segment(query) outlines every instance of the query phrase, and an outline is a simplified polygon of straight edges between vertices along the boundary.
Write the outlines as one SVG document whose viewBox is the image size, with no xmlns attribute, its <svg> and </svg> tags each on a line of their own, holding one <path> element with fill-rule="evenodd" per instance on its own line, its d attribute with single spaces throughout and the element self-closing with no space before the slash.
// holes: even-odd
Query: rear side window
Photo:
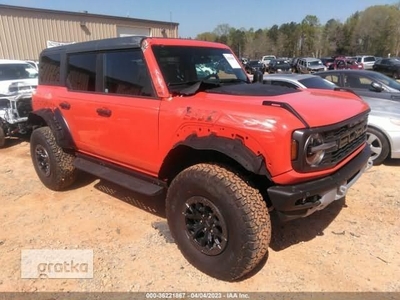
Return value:
<svg viewBox="0 0 400 300">
<path fill-rule="evenodd" d="M 365 57 L 364 60 L 366 62 L 371 62 L 375 61 L 375 57 L 369 56 L 370 57 Z"/>
<path fill-rule="evenodd" d="M 80 53 L 78 54 L 71 54 L 68 56 L 67 79 L 67 87 L 72 90 L 83 91 L 87 91 L 94 92 L 96 89 L 96 53 Z"/>
<path fill-rule="evenodd" d="M 143 53 L 139 48 L 134 50 L 109 52 L 105 52 L 103 56 L 103 93 L 128 95 L 147 96 L 152 97 L 155 95 L 148 70 L 143 57 Z"/>
<path fill-rule="evenodd" d="M 319 75 L 323 78 L 337 85 L 338 87 L 339 85 L 339 76 L 335 74 L 330 74 L 326 75 Z"/>
<path fill-rule="evenodd" d="M 46 54 L 42 55 L 40 60 L 39 67 L 39 84 L 48 85 L 60 85 L 60 67 L 61 55 L 60 53 L 56 53 L 54 54 Z"/>
</svg>

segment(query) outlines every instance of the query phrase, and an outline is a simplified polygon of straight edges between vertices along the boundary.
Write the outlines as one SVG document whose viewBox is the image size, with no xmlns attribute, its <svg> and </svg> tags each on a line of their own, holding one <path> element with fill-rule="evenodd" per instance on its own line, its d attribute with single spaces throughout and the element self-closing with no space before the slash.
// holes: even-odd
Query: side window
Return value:
<svg viewBox="0 0 400 300">
<path fill-rule="evenodd" d="M 103 58 L 103 93 L 130 95 L 145 96 L 154 97 L 154 91 L 149 73 L 143 57 L 143 53 L 140 49 L 134 50 L 131 49 L 126 51 L 121 51 L 105 52 Z"/>
<path fill-rule="evenodd" d="M 323 78 L 333 83 L 334 83 L 339 86 L 339 76 L 338 76 L 334 74 L 331 75 L 321 76 Z"/>
<path fill-rule="evenodd" d="M 48 85 L 60 85 L 60 66 L 61 56 L 60 52 L 55 54 L 46 54 L 42 55 L 40 60 L 39 67 L 39 84 Z"/>
<path fill-rule="evenodd" d="M 371 85 L 372 81 L 371 79 L 366 77 L 360 76 L 360 87 L 365 89 L 369 89 Z"/>
<path fill-rule="evenodd" d="M 273 81 L 272 79 L 271 84 L 271 85 L 280 86 L 281 86 L 295 89 L 300 88 L 295 85 L 291 83 L 282 81 Z"/>
<path fill-rule="evenodd" d="M 354 75 L 348 75 L 346 76 L 345 77 L 345 85 L 346 87 L 355 88 L 362 88 L 362 84 L 359 77 Z"/>
<path fill-rule="evenodd" d="M 96 53 L 79 53 L 77 54 L 70 54 L 68 57 L 67 80 L 67 87 L 72 90 L 83 91 L 87 91 L 94 92 L 96 89 Z"/>
</svg>

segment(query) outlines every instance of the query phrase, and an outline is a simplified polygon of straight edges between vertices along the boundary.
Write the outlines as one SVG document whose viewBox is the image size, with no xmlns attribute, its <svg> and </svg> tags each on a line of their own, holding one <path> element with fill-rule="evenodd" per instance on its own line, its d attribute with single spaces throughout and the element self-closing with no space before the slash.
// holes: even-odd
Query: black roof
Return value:
<svg viewBox="0 0 400 300">
<path fill-rule="evenodd" d="M 147 36 L 129 36 L 127 37 L 121 37 L 104 39 L 82 42 L 65 45 L 44 49 L 41 54 L 47 53 L 56 52 L 63 52 L 70 53 L 77 52 L 94 51 L 115 49 L 136 48 L 140 48 L 141 42 Z"/>
</svg>

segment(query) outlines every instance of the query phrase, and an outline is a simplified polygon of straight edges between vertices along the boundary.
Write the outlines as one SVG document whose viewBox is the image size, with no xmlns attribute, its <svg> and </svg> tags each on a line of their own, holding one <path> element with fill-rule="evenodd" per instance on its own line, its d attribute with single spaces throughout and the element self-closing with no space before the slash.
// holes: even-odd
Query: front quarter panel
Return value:
<svg viewBox="0 0 400 300">
<path fill-rule="evenodd" d="M 192 97 L 176 97 L 171 100 L 162 101 L 160 115 L 160 163 L 174 146 L 192 135 L 202 137 L 212 135 L 232 139 L 238 139 L 257 156 L 262 156 L 265 160 L 268 170 L 272 177 L 292 169 L 290 158 L 290 143 L 293 130 L 304 127 L 302 123 L 292 114 L 286 110 L 278 107 L 263 106 L 261 100 L 257 104 L 243 102 L 243 97 L 232 96 L 231 101 L 218 101 L 219 95 L 212 96 L 205 93 L 200 93 Z"/>
</svg>

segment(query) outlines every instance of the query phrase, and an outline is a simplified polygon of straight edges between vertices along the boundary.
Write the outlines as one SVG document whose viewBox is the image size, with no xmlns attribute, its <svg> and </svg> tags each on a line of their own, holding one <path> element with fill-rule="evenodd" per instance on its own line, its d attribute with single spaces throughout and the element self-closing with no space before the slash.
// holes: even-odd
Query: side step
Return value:
<svg viewBox="0 0 400 300">
<path fill-rule="evenodd" d="M 94 175 L 97 177 L 107 180 L 128 189 L 147 196 L 155 196 L 163 192 L 166 185 L 161 181 L 155 178 L 150 177 L 145 181 L 146 177 L 110 164 L 109 166 L 102 161 L 98 161 L 95 159 L 78 156 L 74 161 L 74 166 L 78 169 Z"/>
</svg>

